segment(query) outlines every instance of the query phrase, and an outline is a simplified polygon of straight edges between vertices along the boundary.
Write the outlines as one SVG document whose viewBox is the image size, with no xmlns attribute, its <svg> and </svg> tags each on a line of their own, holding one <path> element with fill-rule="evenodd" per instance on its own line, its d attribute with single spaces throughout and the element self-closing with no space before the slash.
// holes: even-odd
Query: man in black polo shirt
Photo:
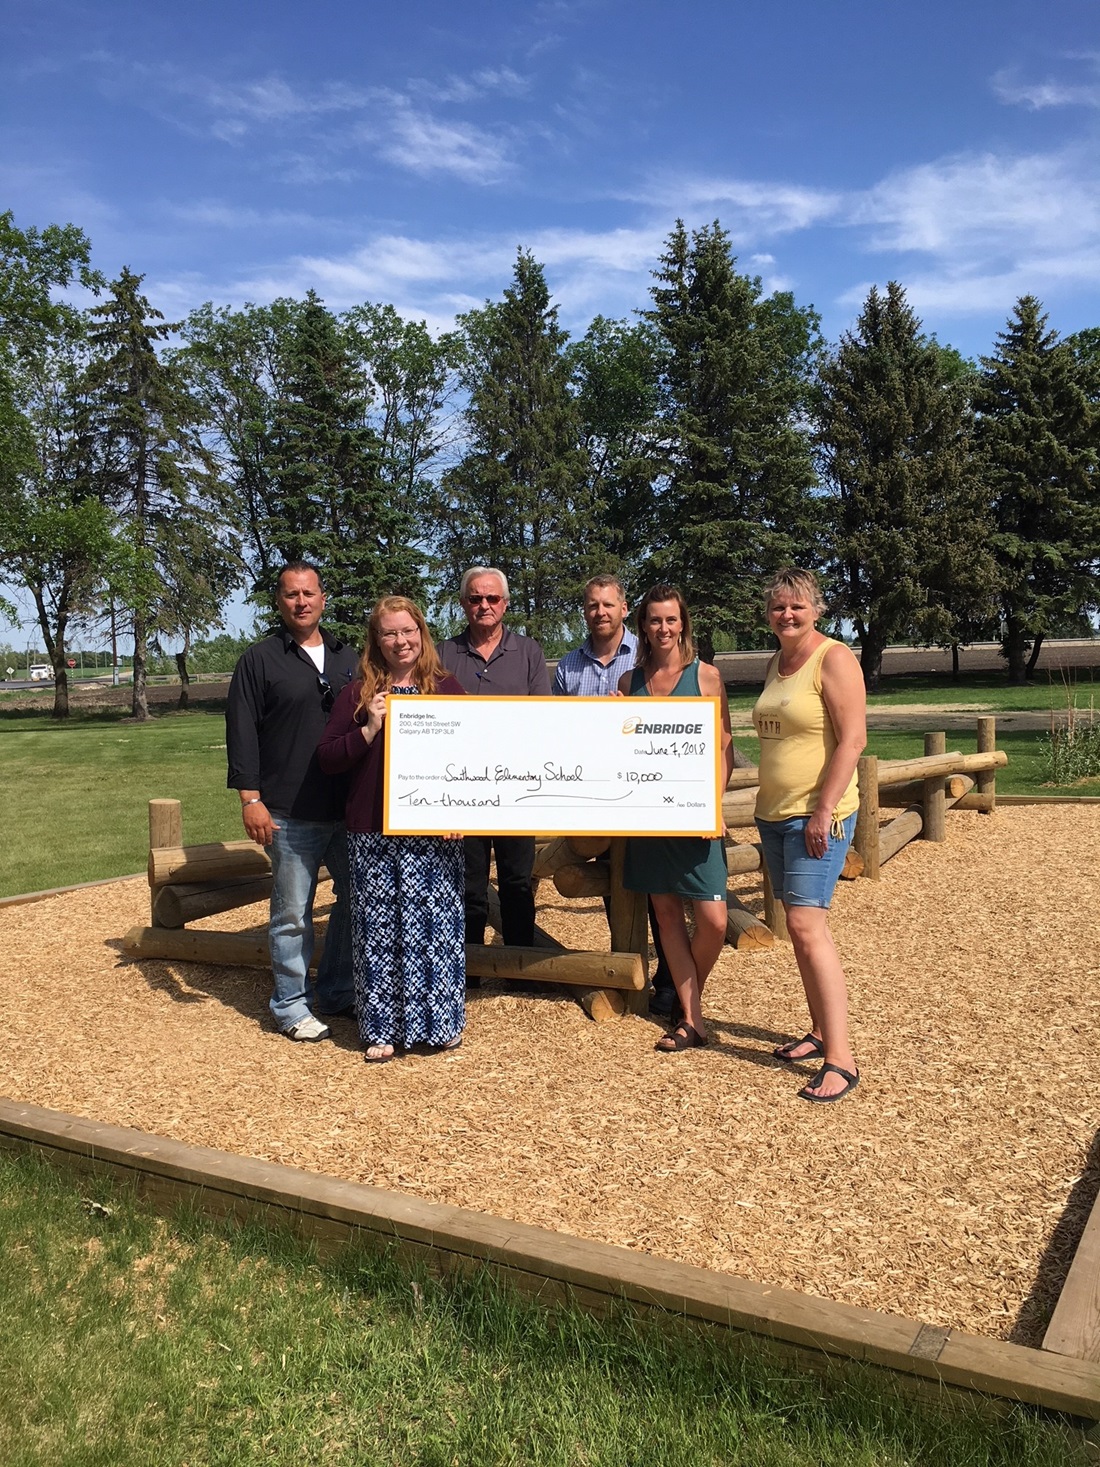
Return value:
<svg viewBox="0 0 1100 1467">
<path fill-rule="evenodd" d="M 273 880 L 268 934 L 275 990 L 270 1005 L 280 1031 L 295 1041 L 316 1041 L 330 1037 L 331 1030 L 314 1015 L 350 1013 L 353 999 L 348 911 L 349 876 L 344 813 L 346 786 L 344 779 L 323 774 L 316 760 L 316 749 L 336 695 L 355 677 L 359 662 L 357 651 L 320 628 L 326 595 L 317 568 L 301 560 L 284 566 L 277 577 L 275 601 L 283 625 L 278 631 L 249 647 L 239 660 L 231 682 L 226 707 L 228 787 L 239 791 L 247 836 L 270 851 Z M 310 994 L 308 971 L 314 945 L 313 904 L 320 867 L 328 866 L 336 897 L 314 990 Z"/>
<path fill-rule="evenodd" d="M 467 630 L 441 643 L 438 648 L 444 667 L 457 678 L 467 693 L 481 696 L 550 695 L 549 677 L 542 648 L 536 640 L 515 634 L 502 624 L 509 602 L 507 579 L 496 567 L 474 566 L 463 575 L 459 597 L 468 621 Z M 483 944 L 487 919 L 490 857 L 495 852 L 504 944 L 530 946 L 534 945 L 535 910 L 532 881 L 535 844 L 533 836 L 468 836 L 464 839 L 466 943 Z"/>
</svg>

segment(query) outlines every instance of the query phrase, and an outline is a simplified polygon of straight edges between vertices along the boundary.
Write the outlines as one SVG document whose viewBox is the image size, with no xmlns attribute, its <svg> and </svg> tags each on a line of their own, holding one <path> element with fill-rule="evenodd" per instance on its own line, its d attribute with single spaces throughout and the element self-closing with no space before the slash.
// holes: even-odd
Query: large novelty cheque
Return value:
<svg viewBox="0 0 1100 1467">
<path fill-rule="evenodd" d="M 496 834 L 721 835 L 721 723 L 718 699 L 706 698 L 439 697 L 389 697 L 386 721 L 384 825 L 385 834 L 491 833 Z"/>
</svg>

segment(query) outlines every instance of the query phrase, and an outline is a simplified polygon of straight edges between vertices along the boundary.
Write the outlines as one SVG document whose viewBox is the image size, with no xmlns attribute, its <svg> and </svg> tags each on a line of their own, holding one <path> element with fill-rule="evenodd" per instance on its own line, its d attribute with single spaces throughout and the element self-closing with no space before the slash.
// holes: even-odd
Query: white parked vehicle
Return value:
<svg viewBox="0 0 1100 1467">
<path fill-rule="evenodd" d="M 41 682 L 52 681 L 54 676 L 52 667 L 47 664 L 32 664 L 29 669 L 29 677 L 32 682 Z"/>
</svg>

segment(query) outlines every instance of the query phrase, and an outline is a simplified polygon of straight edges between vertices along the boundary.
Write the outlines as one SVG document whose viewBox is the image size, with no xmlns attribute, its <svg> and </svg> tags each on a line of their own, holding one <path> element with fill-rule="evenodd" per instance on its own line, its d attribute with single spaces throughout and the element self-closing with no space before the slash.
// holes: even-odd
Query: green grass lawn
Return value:
<svg viewBox="0 0 1100 1467">
<path fill-rule="evenodd" d="M 0 896 L 142 871 L 147 861 L 147 803 L 150 798 L 180 798 L 186 843 L 242 838 L 237 798 L 225 788 L 224 721 L 219 712 L 164 712 L 145 725 L 130 722 L 121 711 L 74 712 L 67 722 L 54 722 L 47 713 L 6 708 L 0 694 L 0 779 L 4 792 L 0 829 Z M 997 785 L 1002 793 L 1050 793 L 1042 731 L 1006 731 L 997 738 L 1010 757 L 1007 769 L 998 772 Z M 884 696 L 892 707 L 910 702 L 985 702 L 986 690 L 977 678 L 963 687 L 929 685 L 917 679 L 895 679 Z M 923 752 L 922 733 L 872 730 L 868 751 L 884 758 L 915 757 Z M 1014 695 L 996 708 L 1050 706 L 1032 701 L 1040 689 L 1007 690 L 1000 684 L 990 691 Z M 974 731 L 949 734 L 948 748 L 971 752 L 976 748 Z M 756 695 L 739 693 L 730 700 L 736 715 L 750 711 Z M 755 761 L 759 750 L 754 737 L 737 734 L 738 747 Z M 1077 792 L 1096 793 L 1096 783 Z"/>
<path fill-rule="evenodd" d="M 760 1343 L 740 1352 L 723 1332 L 697 1333 L 624 1314 L 598 1321 L 570 1308 L 543 1309 L 504 1291 L 486 1275 L 443 1283 L 359 1251 L 321 1265 L 305 1244 L 278 1232 L 208 1223 L 191 1214 L 164 1223 L 126 1193 L 99 1183 L 71 1184 L 31 1156 L 0 1159 L 0 1318 L 0 1460 L 8 1467 L 199 1467 L 325 1463 L 327 1467 L 726 1467 L 1072 1467 L 1085 1459 L 1063 1423 L 1021 1407 L 996 1417 L 974 1400 L 953 1396 L 954 1406 L 917 1399 L 891 1378 L 859 1366 L 833 1364 L 821 1375 L 802 1372 Z"/>
<path fill-rule="evenodd" d="M 212 713 L 170 713 L 145 724 L 130 723 L 120 715 L 73 715 L 68 722 L 55 722 L 47 716 L 0 710 L 0 782 L 4 790 L 0 852 L 0 896 L 142 871 L 148 859 L 148 799 L 177 798 L 182 801 L 185 840 L 190 843 L 243 838 L 237 795 L 226 788 L 224 719 Z"/>
</svg>

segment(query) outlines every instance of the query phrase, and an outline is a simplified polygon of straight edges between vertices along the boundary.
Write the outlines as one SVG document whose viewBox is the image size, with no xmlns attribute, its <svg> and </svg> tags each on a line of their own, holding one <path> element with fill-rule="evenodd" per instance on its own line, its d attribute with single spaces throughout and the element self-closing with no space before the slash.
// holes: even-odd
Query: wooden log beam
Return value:
<svg viewBox="0 0 1100 1467">
<path fill-rule="evenodd" d="M 971 774 L 1006 766 L 1008 761 L 1007 753 L 999 749 L 982 753 L 964 754 L 956 751 L 930 757 L 878 762 L 879 785 L 893 785 L 912 779 L 925 779 L 940 775 L 961 774 Z"/>
<path fill-rule="evenodd" d="M 762 855 L 761 844 L 757 843 L 735 843 L 725 848 L 727 870 L 730 875 L 744 874 L 761 869 Z"/>
<path fill-rule="evenodd" d="M 731 776 L 726 786 L 726 791 L 737 791 L 757 787 L 759 783 L 759 768 L 753 764 L 742 768 L 736 768 L 732 771 Z"/>
<path fill-rule="evenodd" d="M 183 846 L 181 801 L 175 799 L 151 799 L 148 804 L 149 850 L 164 847 Z M 156 909 L 156 892 L 151 888 L 150 896 L 151 918 L 154 925 L 159 924 Z"/>
<path fill-rule="evenodd" d="M 905 808 L 912 804 L 921 802 L 924 790 L 924 780 L 914 779 L 900 784 L 886 786 L 880 789 L 879 799 L 880 809 L 891 808 Z M 973 787 L 973 780 L 968 776 L 960 774 L 944 777 L 945 798 L 950 799 L 960 796 Z"/>
<path fill-rule="evenodd" d="M 879 830 L 878 857 L 880 865 L 890 860 L 913 839 L 921 834 L 923 827 L 923 813 L 920 807 L 912 807 L 900 814 Z"/>
<path fill-rule="evenodd" d="M 270 969 L 270 957 L 267 935 L 255 932 L 213 932 L 202 929 L 174 929 L 135 926 L 128 931 L 123 940 L 123 951 L 133 957 L 191 961 L 215 965 L 250 967 L 264 969 Z M 315 969 L 323 952 L 323 939 L 318 934 L 310 967 Z"/>
<path fill-rule="evenodd" d="M 474 977 L 513 978 L 641 992 L 647 984 L 642 959 L 635 953 L 558 952 L 537 948 L 469 945 L 466 949 L 467 974 Z M 134 926 L 123 939 L 123 950 L 131 956 L 261 968 L 270 967 L 267 934 L 210 932 L 202 929 L 171 929 Z M 314 955 L 314 967 L 323 949 L 323 942 L 318 938 Z"/>
<path fill-rule="evenodd" d="M 183 845 L 181 801 L 174 799 L 151 799 L 148 804 L 149 842 L 150 849 Z"/>
<path fill-rule="evenodd" d="M 597 1023 L 609 1022 L 621 1017 L 628 1006 L 621 990 L 595 987 L 584 987 L 574 985 L 574 997 L 591 1019 Z M 534 944 L 536 948 L 554 952 L 567 951 L 559 941 L 536 923 L 534 931 Z M 488 922 L 497 932 L 501 930 L 499 895 L 495 887 L 491 883 L 488 892 Z"/>
<path fill-rule="evenodd" d="M 565 837 L 552 837 L 543 843 L 537 843 L 532 875 L 538 878 L 551 876 L 560 866 L 575 863 L 578 857 Z"/>
<path fill-rule="evenodd" d="M 941 843 L 946 840 L 945 801 L 944 776 L 930 776 L 922 780 L 923 838 L 934 843 Z M 944 732 L 927 732 L 924 736 L 924 746 L 925 756 L 931 758 L 946 753 L 946 736 Z"/>
<path fill-rule="evenodd" d="M 582 987 L 597 986 L 639 992 L 645 987 L 645 971 L 637 952 L 550 952 L 543 948 L 483 948 L 473 945 L 466 947 L 466 973 L 475 978 L 535 978 L 542 983 L 567 983 Z M 244 968 L 268 968 L 271 963 L 266 933 L 238 932 L 207 932 L 203 929 L 171 929 L 167 927 L 132 927 L 122 941 L 123 951 L 133 958 L 178 958 L 190 962 L 210 962 Z"/>
<path fill-rule="evenodd" d="M 987 803 L 971 806 L 989 813 L 996 807 L 996 776 L 993 770 L 978 771 L 977 780 L 977 795 L 984 798 Z M 996 749 L 996 719 L 992 716 L 984 716 L 977 719 L 977 749 L 979 753 L 987 753 Z"/>
<path fill-rule="evenodd" d="M 853 845 L 863 862 L 863 873 L 869 880 L 879 880 L 879 781 L 878 774 L 879 762 L 876 756 L 865 755 L 860 757 L 857 767 L 859 805 Z"/>
<path fill-rule="evenodd" d="M 726 893 L 727 908 L 726 941 L 738 951 L 768 949 L 774 945 L 775 936 L 770 928 L 762 922 L 731 893 Z"/>
<path fill-rule="evenodd" d="M 925 821 L 925 810 L 920 806 L 912 806 L 879 831 L 879 856 L 880 864 L 892 858 L 911 840 L 922 833 Z M 945 809 L 964 807 L 966 801 L 973 797 L 968 793 L 973 786 L 973 780 L 967 777 L 964 781 L 966 787 L 961 795 L 945 801 Z"/>
<path fill-rule="evenodd" d="M 468 946 L 466 950 L 467 974 L 481 978 L 506 979 L 511 978 L 642 993 L 647 985 L 645 967 L 638 953 L 579 951 L 550 952 L 539 948 L 492 946 Z"/>
<path fill-rule="evenodd" d="M 153 925 L 168 928 L 181 928 L 187 923 L 257 902 L 270 900 L 272 881 L 269 876 L 256 878 L 236 878 L 228 882 L 200 884 L 182 884 L 153 888 Z"/>
<path fill-rule="evenodd" d="M 568 844 L 579 860 L 587 860 L 601 856 L 609 852 L 611 842 L 611 837 L 597 835 L 587 836 L 574 836 L 566 837 Z"/>
<path fill-rule="evenodd" d="M 553 877 L 554 885 L 560 894 L 569 898 L 602 897 L 609 895 L 611 882 L 609 861 L 599 860 L 563 866 L 555 871 Z"/>
<path fill-rule="evenodd" d="M 189 846 L 176 846 L 150 850 L 149 879 L 151 887 L 159 887 L 171 884 L 200 884 L 247 877 L 255 878 L 270 874 L 270 858 L 266 849 L 248 840 Z"/>
<path fill-rule="evenodd" d="M 752 788 L 725 794 L 722 799 L 722 816 L 726 826 L 733 828 L 751 826 L 754 821 L 756 798 L 757 793 L 756 788 Z"/>
<path fill-rule="evenodd" d="M 961 810 L 990 814 L 996 807 L 998 798 L 995 792 L 987 793 L 974 791 L 964 795 L 954 802 L 954 808 Z"/>
<path fill-rule="evenodd" d="M 855 880 L 864 874 L 864 866 L 863 857 L 851 844 L 846 854 L 844 865 L 840 874 L 840 880 Z"/>
<path fill-rule="evenodd" d="M 609 910 L 610 946 L 616 952 L 637 954 L 641 971 L 646 975 L 641 988 L 629 996 L 627 1003 L 629 1011 L 644 1014 L 648 1012 L 648 969 L 649 935 L 646 895 L 626 890 L 622 878 L 626 844 L 624 837 L 616 837 L 611 842 L 609 853 L 610 875 Z"/>
<path fill-rule="evenodd" d="M 762 865 L 765 924 L 774 937 L 782 941 L 789 941 L 789 934 L 786 919 L 785 909 L 781 900 L 777 898 L 766 862 Z"/>
</svg>

